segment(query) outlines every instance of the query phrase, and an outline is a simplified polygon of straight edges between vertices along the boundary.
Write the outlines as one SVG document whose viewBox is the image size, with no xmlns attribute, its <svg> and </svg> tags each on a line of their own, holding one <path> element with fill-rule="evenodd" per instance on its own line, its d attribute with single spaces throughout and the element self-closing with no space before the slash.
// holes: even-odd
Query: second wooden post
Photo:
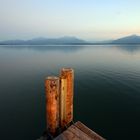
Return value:
<svg viewBox="0 0 140 140">
<path fill-rule="evenodd" d="M 74 73 L 73 69 L 69 68 L 64 68 L 61 70 L 60 79 L 60 124 L 62 129 L 70 123 L 73 119 L 73 87 L 74 77 Z"/>
</svg>

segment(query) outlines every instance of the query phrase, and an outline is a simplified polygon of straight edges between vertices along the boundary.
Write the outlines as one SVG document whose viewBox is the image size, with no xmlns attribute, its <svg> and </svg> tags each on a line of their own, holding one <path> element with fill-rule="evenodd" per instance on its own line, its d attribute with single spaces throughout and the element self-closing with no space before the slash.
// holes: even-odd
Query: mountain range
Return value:
<svg viewBox="0 0 140 140">
<path fill-rule="evenodd" d="M 53 38 L 47 38 L 39 37 L 41 38 L 36 38 L 29 40 L 11 40 L 1 41 L 0 44 L 5 45 L 55 45 L 70 44 L 80 44 L 85 43 L 87 42 L 81 39 L 79 39 L 75 37 L 69 37 Z"/>
<path fill-rule="evenodd" d="M 105 41 L 95 42 L 91 42 L 80 39 L 76 37 L 69 37 L 69 36 L 58 38 L 36 38 L 29 40 L 12 40 L 0 41 L 0 45 L 84 45 L 101 44 L 140 44 L 140 36 L 136 35 L 132 35 L 130 36 L 124 37 L 114 40 Z"/>
<path fill-rule="evenodd" d="M 140 36 L 136 35 L 132 35 L 130 36 L 129 36 L 117 39 L 117 40 L 112 41 L 113 44 L 140 44 Z"/>
</svg>

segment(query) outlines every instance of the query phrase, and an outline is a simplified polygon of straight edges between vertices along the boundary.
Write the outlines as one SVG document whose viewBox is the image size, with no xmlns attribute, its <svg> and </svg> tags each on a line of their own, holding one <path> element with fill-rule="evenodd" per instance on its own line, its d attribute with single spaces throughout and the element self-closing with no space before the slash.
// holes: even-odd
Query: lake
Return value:
<svg viewBox="0 0 140 140">
<path fill-rule="evenodd" d="M 60 69 L 64 67 L 69 67 L 73 68 L 75 72 L 74 115 L 74 119 L 75 121 L 79 120 L 99 134 L 109 140 L 129 140 L 140 139 L 140 45 L 111 45 L 71 46 L 73 45 L 65 46 L 1 46 L 0 47 L 0 140 L 7 140 L 11 139 L 18 140 L 35 140 L 41 136 L 45 129 L 45 98 L 44 81 L 47 76 L 54 75 L 59 75 Z"/>
</svg>

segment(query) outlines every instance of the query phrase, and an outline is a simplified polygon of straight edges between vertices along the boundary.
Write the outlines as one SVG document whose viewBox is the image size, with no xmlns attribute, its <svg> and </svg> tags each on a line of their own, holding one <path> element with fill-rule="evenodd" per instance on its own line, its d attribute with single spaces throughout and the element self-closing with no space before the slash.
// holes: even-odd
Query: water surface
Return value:
<svg viewBox="0 0 140 140">
<path fill-rule="evenodd" d="M 125 45 L 121 46 L 111 45 L 110 46 L 104 45 L 98 45 L 94 46 L 0 46 L 0 140 L 7 140 L 11 139 L 18 140 L 37 140 L 45 129 L 45 105 L 44 82 L 45 77 L 51 75 L 58 75 L 61 68 L 64 67 L 72 67 L 75 71 L 75 84 L 74 107 L 74 120 L 79 120 L 95 131 L 109 140 L 125 140 L 140 139 L 140 65 L 140 45 Z"/>
</svg>

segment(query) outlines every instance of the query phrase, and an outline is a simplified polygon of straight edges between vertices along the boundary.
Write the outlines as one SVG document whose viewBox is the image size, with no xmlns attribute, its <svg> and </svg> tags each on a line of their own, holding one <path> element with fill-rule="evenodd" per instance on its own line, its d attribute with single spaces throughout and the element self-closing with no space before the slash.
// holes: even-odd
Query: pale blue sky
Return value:
<svg viewBox="0 0 140 140">
<path fill-rule="evenodd" d="M 140 0 L 0 0 L 0 40 L 11 39 L 28 39 L 36 37 L 51 37 L 72 36 L 76 36 L 84 39 L 91 40 L 101 40 L 112 39 L 123 36 L 133 34 L 140 34 Z"/>
</svg>

